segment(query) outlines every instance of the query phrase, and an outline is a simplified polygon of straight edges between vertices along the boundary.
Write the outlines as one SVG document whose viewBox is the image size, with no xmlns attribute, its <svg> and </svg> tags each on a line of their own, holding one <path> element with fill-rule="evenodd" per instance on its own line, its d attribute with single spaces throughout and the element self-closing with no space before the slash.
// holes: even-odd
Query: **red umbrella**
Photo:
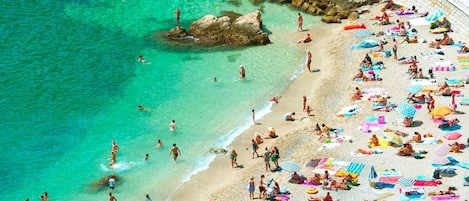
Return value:
<svg viewBox="0 0 469 201">
<path fill-rule="evenodd" d="M 449 140 L 455 140 L 459 139 L 462 135 L 461 133 L 457 132 L 450 132 L 452 133 L 448 133 L 444 135 L 444 139 L 445 138 Z"/>
</svg>

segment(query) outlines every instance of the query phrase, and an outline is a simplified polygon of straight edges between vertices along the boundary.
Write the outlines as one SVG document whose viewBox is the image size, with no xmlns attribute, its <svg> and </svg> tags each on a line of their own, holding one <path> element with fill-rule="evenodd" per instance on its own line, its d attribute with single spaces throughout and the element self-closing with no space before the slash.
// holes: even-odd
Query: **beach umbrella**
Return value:
<svg viewBox="0 0 469 201">
<path fill-rule="evenodd" d="M 370 181 L 376 179 L 378 176 L 376 171 L 373 165 L 372 165 L 370 169 L 370 172 L 368 176 L 368 180 Z"/>
<path fill-rule="evenodd" d="M 402 177 L 397 181 L 397 185 L 398 184 L 402 186 L 413 186 L 415 182 L 415 180 L 411 178 L 406 177 Z"/>
<path fill-rule="evenodd" d="M 305 166 L 308 167 L 313 167 L 313 168 L 317 166 L 318 166 L 319 163 L 321 159 L 312 159 L 312 160 L 306 163 Z"/>
<path fill-rule="evenodd" d="M 458 140 L 462 135 L 461 133 L 457 132 L 452 132 L 445 134 L 443 137 L 449 140 Z"/>
<path fill-rule="evenodd" d="M 367 37 L 371 35 L 372 33 L 372 31 L 367 29 L 360 29 L 356 31 L 355 30 L 354 36 L 359 37 Z"/>
<path fill-rule="evenodd" d="M 293 161 L 286 161 L 279 164 L 279 165 L 283 171 L 284 170 L 291 172 L 296 172 L 300 170 L 301 169 L 300 165 Z"/>
<path fill-rule="evenodd" d="M 439 146 L 434 150 L 434 154 L 437 156 L 447 156 L 447 155 L 449 152 L 451 148 L 452 147 L 448 144 L 443 144 Z"/>
<path fill-rule="evenodd" d="M 450 107 L 444 106 L 438 106 L 433 109 L 432 109 L 430 113 L 434 116 L 442 117 L 452 113 L 453 111 Z"/>
<path fill-rule="evenodd" d="M 388 140 L 389 141 L 395 143 L 393 144 L 402 145 L 403 143 L 403 141 L 401 137 L 395 133 L 393 132 L 386 132 L 386 136 L 385 136 Z"/>
<path fill-rule="evenodd" d="M 416 110 L 412 104 L 407 103 L 403 102 L 405 103 L 400 103 L 397 107 L 397 111 L 404 117 L 412 117 L 416 114 Z"/>
<path fill-rule="evenodd" d="M 447 158 L 449 157 L 438 156 L 440 157 L 435 157 L 432 161 L 432 165 L 435 166 L 439 166 L 446 165 L 452 162 Z"/>
<path fill-rule="evenodd" d="M 410 93 L 417 93 L 421 91 L 422 89 L 422 85 L 409 85 L 411 86 L 407 87 L 407 92 Z"/>
</svg>

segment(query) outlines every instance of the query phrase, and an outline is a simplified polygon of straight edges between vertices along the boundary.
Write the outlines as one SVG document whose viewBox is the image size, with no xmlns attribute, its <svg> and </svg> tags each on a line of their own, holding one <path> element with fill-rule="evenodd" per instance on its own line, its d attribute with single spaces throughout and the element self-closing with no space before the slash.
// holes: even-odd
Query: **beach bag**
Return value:
<svg viewBox="0 0 469 201">
<path fill-rule="evenodd" d="M 440 179 L 441 177 L 440 176 L 441 170 L 437 169 L 435 170 L 434 170 L 433 174 L 433 178 L 436 179 Z"/>
</svg>

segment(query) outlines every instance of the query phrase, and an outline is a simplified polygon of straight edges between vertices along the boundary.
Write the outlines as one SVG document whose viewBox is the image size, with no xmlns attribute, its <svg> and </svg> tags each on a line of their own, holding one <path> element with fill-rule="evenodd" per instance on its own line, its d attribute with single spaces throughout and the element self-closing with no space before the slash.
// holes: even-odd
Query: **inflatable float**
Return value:
<svg viewBox="0 0 469 201">
<path fill-rule="evenodd" d="M 366 29 L 366 25 L 362 23 L 361 24 L 357 24 L 344 26 L 344 30 L 348 30 L 359 29 Z"/>
<path fill-rule="evenodd" d="M 309 187 L 306 189 L 306 193 L 311 194 L 317 194 L 318 193 L 318 189 L 314 187 Z"/>
</svg>

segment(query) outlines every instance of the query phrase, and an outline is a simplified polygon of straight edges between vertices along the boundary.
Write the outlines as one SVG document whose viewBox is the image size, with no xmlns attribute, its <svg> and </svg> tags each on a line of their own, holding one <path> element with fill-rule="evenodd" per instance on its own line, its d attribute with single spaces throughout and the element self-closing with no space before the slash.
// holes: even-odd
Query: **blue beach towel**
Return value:
<svg viewBox="0 0 469 201">
<path fill-rule="evenodd" d="M 348 166 L 347 171 L 348 172 L 357 174 L 361 174 L 360 173 L 363 169 L 365 165 L 363 164 L 353 162 Z"/>
<path fill-rule="evenodd" d="M 378 42 L 373 40 L 363 40 L 365 41 L 361 41 L 359 44 L 352 46 L 352 49 L 361 49 L 374 47 L 378 46 Z"/>
</svg>

